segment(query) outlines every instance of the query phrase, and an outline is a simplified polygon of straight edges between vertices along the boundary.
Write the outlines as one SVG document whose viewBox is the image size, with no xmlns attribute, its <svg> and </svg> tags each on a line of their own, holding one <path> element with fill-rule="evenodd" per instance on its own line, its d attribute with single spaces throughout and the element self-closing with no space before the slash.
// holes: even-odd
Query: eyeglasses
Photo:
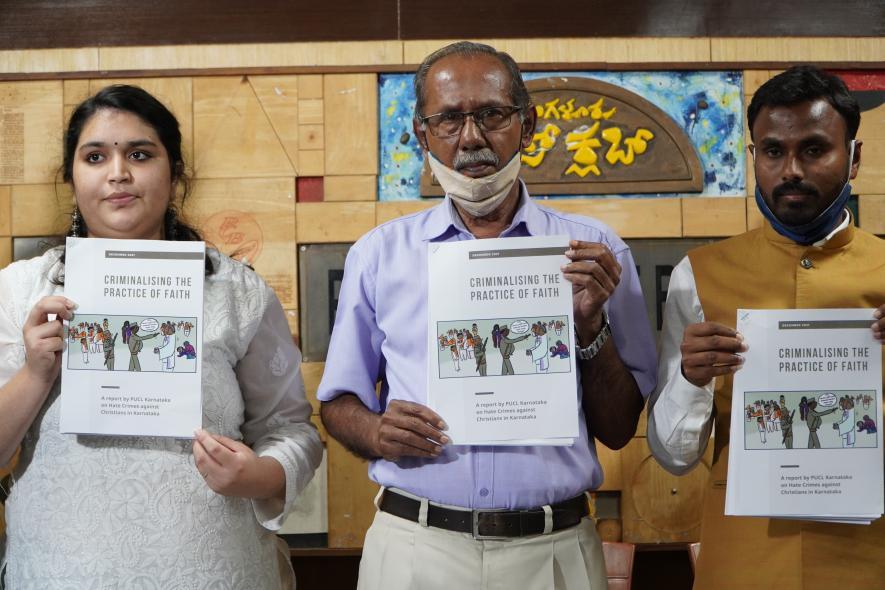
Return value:
<svg viewBox="0 0 885 590">
<path fill-rule="evenodd" d="M 521 107 L 515 106 L 497 106 L 495 107 L 487 107 L 471 112 L 463 112 L 451 111 L 439 113 L 424 117 L 419 117 L 420 122 L 436 137 L 448 137 L 460 134 L 468 116 L 472 118 L 476 125 L 483 131 L 497 131 L 505 129 L 510 125 L 514 113 L 521 111 Z"/>
</svg>

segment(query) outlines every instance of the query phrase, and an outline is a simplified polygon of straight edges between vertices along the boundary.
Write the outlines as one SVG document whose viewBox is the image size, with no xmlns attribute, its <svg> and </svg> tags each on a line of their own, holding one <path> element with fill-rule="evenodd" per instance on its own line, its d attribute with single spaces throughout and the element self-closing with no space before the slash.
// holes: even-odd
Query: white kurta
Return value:
<svg viewBox="0 0 885 590">
<path fill-rule="evenodd" d="M 22 442 L 22 453 L 7 504 L 6 580 L 8 589 L 227 589 L 280 589 L 281 571 L 290 576 L 288 553 L 273 534 L 321 461 L 322 446 L 311 419 L 300 370 L 301 357 L 290 336 L 283 309 L 270 288 L 250 269 L 210 250 L 216 272 L 205 280 L 203 328 L 203 426 L 209 431 L 245 441 L 259 455 L 278 459 L 286 473 L 286 501 L 257 501 L 221 496 L 210 490 L 195 468 L 191 442 L 162 438 L 63 435 L 59 433 L 59 381 L 53 387 L 46 402 Z M 43 296 L 64 292 L 49 280 L 59 249 L 38 258 L 13 264 L 0 272 L 0 384 L 7 382 L 25 361 L 21 327 L 31 307 Z"/>
</svg>

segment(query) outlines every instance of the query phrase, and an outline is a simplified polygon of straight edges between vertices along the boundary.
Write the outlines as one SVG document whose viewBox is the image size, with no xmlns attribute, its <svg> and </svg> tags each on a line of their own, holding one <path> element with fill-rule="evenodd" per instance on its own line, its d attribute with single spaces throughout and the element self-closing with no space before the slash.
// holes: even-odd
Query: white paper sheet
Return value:
<svg viewBox="0 0 885 590">
<path fill-rule="evenodd" d="M 744 367 L 735 374 L 732 400 L 726 514 L 848 522 L 867 524 L 883 514 L 882 375 L 882 345 L 872 337 L 873 309 L 828 309 L 824 310 L 737 310 L 737 327 L 748 343 Z"/>
<path fill-rule="evenodd" d="M 78 304 L 73 320 L 65 324 L 66 346 L 62 363 L 61 408 L 60 428 L 63 433 L 131 435 L 192 438 L 194 429 L 202 424 L 201 368 L 203 333 L 203 300 L 205 244 L 201 242 L 181 242 L 68 238 L 65 271 L 65 296 Z"/>
<path fill-rule="evenodd" d="M 454 444 L 491 445 L 545 444 L 570 445 L 578 435 L 578 401 L 573 329 L 572 287 L 559 270 L 570 261 L 563 255 L 569 244 L 566 236 L 490 239 L 428 244 L 429 272 L 428 404 L 446 420 Z"/>
</svg>

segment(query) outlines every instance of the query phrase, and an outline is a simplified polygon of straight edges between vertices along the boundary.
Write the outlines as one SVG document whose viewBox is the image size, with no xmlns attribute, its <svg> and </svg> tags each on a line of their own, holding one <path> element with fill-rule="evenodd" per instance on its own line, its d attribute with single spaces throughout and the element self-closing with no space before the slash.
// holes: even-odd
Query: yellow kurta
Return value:
<svg viewBox="0 0 885 590">
<path fill-rule="evenodd" d="M 732 378 L 717 379 L 714 396 L 715 435 L 713 468 L 705 495 L 700 552 L 695 581 L 695 590 L 741 588 L 791 590 L 866 588 L 885 588 L 885 518 L 867 526 L 724 516 L 732 388 Z M 885 304 L 885 241 L 850 225 L 821 247 L 801 246 L 779 235 L 767 223 L 760 229 L 688 252 L 705 318 L 735 328 L 737 309 L 850 308 L 873 308 Z"/>
</svg>

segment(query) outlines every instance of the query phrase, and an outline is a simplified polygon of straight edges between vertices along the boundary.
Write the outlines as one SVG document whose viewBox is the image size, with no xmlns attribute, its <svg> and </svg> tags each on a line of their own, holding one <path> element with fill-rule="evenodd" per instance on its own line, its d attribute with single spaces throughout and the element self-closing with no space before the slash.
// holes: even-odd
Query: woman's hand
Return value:
<svg viewBox="0 0 885 590">
<path fill-rule="evenodd" d="M 23 328 L 23 337 L 26 353 L 25 369 L 29 376 L 46 385 L 51 385 L 59 375 L 62 353 L 65 341 L 64 327 L 62 321 L 72 319 L 76 304 L 63 296 L 48 296 L 39 300 L 31 310 L 25 321 Z M 57 315 L 56 319 L 50 321 L 49 314 Z"/>
<path fill-rule="evenodd" d="M 193 452 L 197 470 L 212 490 L 221 495 L 254 499 L 285 498 L 285 472 L 278 461 L 269 457 L 259 457 L 247 445 L 224 436 L 210 433 L 202 429 L 197 429 L 193 445 Z"/>
</svg>

